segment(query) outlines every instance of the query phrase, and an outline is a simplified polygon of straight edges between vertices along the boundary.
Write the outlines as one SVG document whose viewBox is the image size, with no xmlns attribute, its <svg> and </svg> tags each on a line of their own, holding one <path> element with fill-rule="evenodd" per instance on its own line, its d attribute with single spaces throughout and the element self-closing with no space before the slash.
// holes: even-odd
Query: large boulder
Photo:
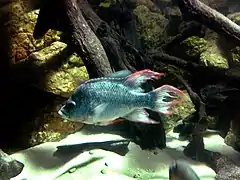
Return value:
<svg viewBox="0 0 240 180">
<path fill-rule="evenodd" d="M 0 9 L 0 17 L 5 20 L 4 25 L 4 32 L 7 32 L 7 36 L 11 38 L 2 45 L 8 53 L 8 57 L 5 57 L 17 67 L 12 68 L 17 70 L 15 75 L 19 80 L 38 86 L 39 88 L 49 92 L 67 97 L 71 94 L 78 84 L 77 80 L 84 80 L 88 79 L 88 75 L 81 58 L 74 54 L 66 53 L 64 54 L 67 45 L 61 41 L 60 36 L 62 32 L 53 30 L 49 30 L 42 38 L 37 40 L 33 38 L 33 33 L 35 25 L 37 21 L 39 10 L 29 10 L 30 2 L 19 0 L 9 3 Z M 59 63 L 61 58 L 65 58 L 64 63 Z M 11 16 L 11 18 L 7 18 L 7 16 Z"/>
<path fill-rule="evenodd" d="M 68 54 L 68 52 L 65 53 L 67 46 L 65 43 L 60 42 L 56 41 L 49 46 L 33 53 L 24 61 L 19 61 L 16 65 L 14 69 L 21 81 L 34 85 L 43 90 L 65 97 L 69 97 L 78 85 L 78 81 L 86 80 L 90 78 L 89 77 L 86 69 L 82 62 L 80 57 L 75 54 Z"/>
<path fill-rule="evenodd" d="M 151 48 L 155 49 L 159 48 L 161 44 L 165 41 L 166 36 L 164 34 L 168 24 L 168 20 L 159 12 L 152 12 L 149 8 L 148 6 L 139 4 L 134 10 L 134 14 L 136 15 L 137 19 L 137 31 L 139 36 L 142 43 L 146 48 L 151 49 Z"/>
</svg>

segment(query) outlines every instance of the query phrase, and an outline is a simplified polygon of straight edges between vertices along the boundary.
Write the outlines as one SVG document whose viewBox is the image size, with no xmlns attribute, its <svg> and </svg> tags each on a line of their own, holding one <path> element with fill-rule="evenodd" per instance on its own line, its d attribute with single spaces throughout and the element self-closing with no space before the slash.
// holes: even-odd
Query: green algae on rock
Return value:
<svg viewBox="0 0 240 180">
<path fill-rule="evenodd" d="M 66 97 L 69 97 L 74 90 L 78 84 L 77 80 L 85 80 L 89 79 L 88 73 L 80 57 L 73 54 L 68 57 L 64 62 L 60 63 L 59 62 L 61 58 L 60 53 L 68 46 L 64 43 L 60 42 L 54 42 L 49 46 L 39 51 L 35 52 L 30 55 L 28 60 L 26 60 L 26 64 L 29 60 L 29 64 L 34 65 L 43 70 L 44 71 L 40 71 L 39 76 L 44 76 L 44 83 L 40 81 L 41 82 L 33 82 L 33 84 L 42 89 L 48 92 L 52 92 L 52 93 Z M 58 57 L 54 61 L 56 61 L 54 66 L 53 60 L 54 57 Z M 48 65 L 51 60 L 52 66 Z"/>
<path fill-rule="evenodd" d="M 149 8 L 143 5 L 139 5 L 141 6 L 137 6 L 134 10 L 134 14 L 136 15 L 137 19 L 137 31 L 140 38 L 143 43 L 147 48 L 151 48 L 158 49 L 165 39 L 165 30 L 167 26 L 168 22 L 168 21 L 164 16 L 159 13 L 153 12 L 151 12 Z"/>
<path fill-rule="evenodd" d="M 201 38 L 197 36 L 194 36 L 190 37 L 185 40 L 181 43 L 182 47 L 185 52 L 187 56 L 194 58 L 196 58 L 200 57 L 200 54 L 207 50 L 207 41 L 203 38 Z"/>
<path fill-rule="evenodd" d="M 12 58 L 12 62 L 16 62 L 20 60 L 26 59 L 31 53 L 36 51 L 49 45 L 53 42 L 60 39 L 61 32 L 53 30 L 49 30 L 43 38 L 39 40 L 35 40 L 33 37 L 33 33 L 35 25 L 37 21 L 39 10 L 36 10 L 25 13 L 25 7 L 24 7 L 22 2 L 20 1 L 15 2 L 15 1 L 10 4 L 9 5 L 8 11 L 12 14 L 11 20 L 10 21 L 5 24 L 7 24 L 5 28 L 6 28 L 9 33 L 11 37 L 10 44 L 10 57 Z"/>
<path fill-rule="evenodd" d="M 228 62 L 226 58 L 222 57 L 222 56 L 219 51 L 220 50 L 218 50 L 214 48 L 212 48 L 208 49 L 208 50 L 201 54 L 200 59 L 202 63 L 203 64 L 207 66 L 217 67 L 225 69 L 229 68 Z"/>
<path fill-rule="evenodd" d="M 238 46 L 236 47 L 232 49 L 231 48 L 232 59 L 233 61 L 239 63 L 240 61 L 240 46 Z"/>
<path fill-rule="evenodd" d="M 208 40 L 208 43 L 206 51 L 202 52 L 200 56 L 200 62 L 205 65 L 208 66 L 216 67 L 225 69 L 229 68 L 228 60 L 225 58 L 223 54 L 219 48 L 217 44 L 217 40 L 215 39 L 211 40 Z"/>
<path fill-rule="evenodd" d="M 86 69 L 85 66 L 81 66 L 83 67 L 76 67 L 67 69 L 63 71 L 53 71 L 48 73 L 46 77 L 46 85 L 44 89 L 45 90 L 49 92 L 54 92 L 52 93 L 60 95 L 64 97 L 69 97 L 78 85 L 77 80 L 85 80 L 89 79 L 89 77 Z"/>
<path fill-rule="evenodd" d="M 238 47 L 235 47 L 230 50 L 232 55 L 232 60 L 235 62 L 239 63 L 240 61 L 240 46 L 236 46 Z M 240 12 L 235 12 L 237 13 L 228 14 L 230 15 L 226 16 L 234 22 L 238 24 L 239 26 L 240 24 Z"/>
<path fill-rule="evenodd" d="M 240 12 L 235 12 L 237 13 L 228 14 L 230 15 L 226 16 L 234 22 L 238 24 L 240 24 Z"/>
</svg>

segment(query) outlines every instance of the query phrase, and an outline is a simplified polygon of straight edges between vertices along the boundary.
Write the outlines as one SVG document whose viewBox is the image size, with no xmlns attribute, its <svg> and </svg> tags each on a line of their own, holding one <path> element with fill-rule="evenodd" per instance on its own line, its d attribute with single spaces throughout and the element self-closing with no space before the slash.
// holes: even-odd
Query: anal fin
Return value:
<svg viewBox="0 0 240 180">
<path fill-rule="evenodd" d="M 158 124 L 160 123 L 149 118 L 149 114 L 143 109 L 137 109 L 132 112 L 124 116 L 123 118 L 126 118 L 127 120 L 135 122 L 139 122 L 147 124 Z"/>
</svg>

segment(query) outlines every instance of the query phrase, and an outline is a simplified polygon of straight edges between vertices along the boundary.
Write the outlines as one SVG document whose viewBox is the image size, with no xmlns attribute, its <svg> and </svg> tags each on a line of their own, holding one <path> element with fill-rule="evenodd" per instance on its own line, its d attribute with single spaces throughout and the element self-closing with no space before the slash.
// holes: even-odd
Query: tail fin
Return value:
<svg viewBox="0 0 240 180">
<path fill-rule="evenodd" d="M 159 112 L 163 114 L 167 114 L 168 115 L 172 114 L 172 106 L 182 101 L 181 97 L 183 97 L 183 91 L 179 90 L 179 89 L 169 85 L 164 85 L 150 92 L 152 98 L 154 98 L 154 109 L 152 110 Z"/>
</svg>

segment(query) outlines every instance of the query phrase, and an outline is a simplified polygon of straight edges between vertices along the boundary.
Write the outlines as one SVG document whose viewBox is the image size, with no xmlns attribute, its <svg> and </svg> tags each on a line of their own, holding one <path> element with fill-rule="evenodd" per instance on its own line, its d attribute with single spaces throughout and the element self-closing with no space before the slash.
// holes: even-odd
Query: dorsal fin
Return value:
<svg viewBox="0 0 240 180">
<path fill-rule="evenodd" d="M 118 71 L 109 75 L 104 76 L 106 77 L 117 78 L 124 78 L 130 75 L 131 74 L 133 73 L 129 70 L 120 70 L 122 71 Z"/>
<path fill-rule="evenodd" d="M 161 76 L 165 74 L 161 73 L 160 73 L 152 71 L 148 69 L 146 69 L 144 70 L 138 71 L 128 76 L 124 83 L 124 84 L 129 86 L 132 87 L 137 88 L 139 87 L 148 80 L 157 79 Z"/>
<path fill-rule="evenodd" d="M 131 73 L 132 75 L 132 72 L 128 70 L 120 70 L 122 71 L 118 71 L 114 73 L 107 75 L 103 77 L 95 78 L 87 80 L 83 80 L 78 83 L 79 86 L 86 83 L 92 83 L 97 81 L 108 80 L 125 80 L 125 78 L 127 78 Z"/>
</svg>

